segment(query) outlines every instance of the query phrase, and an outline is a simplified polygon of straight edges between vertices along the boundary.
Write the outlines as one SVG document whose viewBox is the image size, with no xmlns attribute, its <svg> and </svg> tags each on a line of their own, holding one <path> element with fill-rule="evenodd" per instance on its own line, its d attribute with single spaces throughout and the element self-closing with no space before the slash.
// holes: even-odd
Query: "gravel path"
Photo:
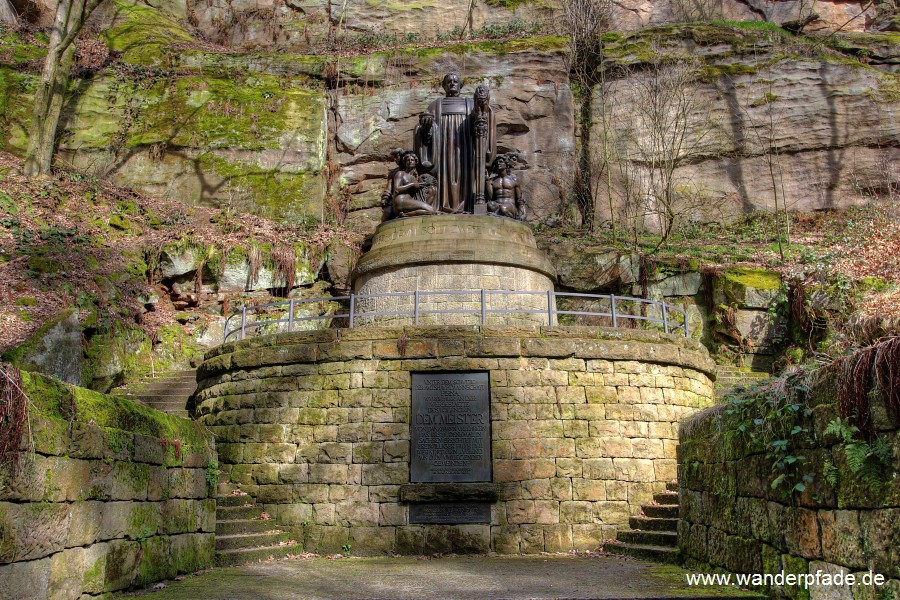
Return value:
<svg viewBox="0 0 900 600">
<path fill-rule="evenodd" d="M 306 600 L 439 600 L 463 598 L 492 600 L 577 599 L 615 599 L 760 598 L 731 588 L 687 587 L 683 569 L 619 557 L 604 556 L 450 556 L 439 558 L 405 557 L 395 558 L 294 559 L 216 570 L 178 582 L 168 582 L 165 588 L 154 592 L 138 592 L 127 597 L 151 595 L 154 600 Z"/>
</svg>

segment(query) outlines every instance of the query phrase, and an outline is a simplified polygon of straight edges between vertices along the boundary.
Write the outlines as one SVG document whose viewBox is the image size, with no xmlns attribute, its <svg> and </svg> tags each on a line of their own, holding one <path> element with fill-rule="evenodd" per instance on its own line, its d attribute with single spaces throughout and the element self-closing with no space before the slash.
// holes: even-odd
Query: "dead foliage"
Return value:
<svg viewBox="0 0 900 600">
<path fill-rule="evenodd" d="M 281 244 L 272 249 L 272 259 L 274 263 L 276 278 L 280 278 L 284 283 L 284 295 L 286 296 L 294 286 L 295 282 L 297 266 L 297 254 L 293 247 Z"/>
<path fill-rule="evenodd" d="M 876 346 L 874 365 L 875 379 L 877 387 L 884 396 L 889 414 L 895 422 L 900 422 L 900 335 L 884 341 Z"/>
<path fill-rule="evenodd" d="M 28 399 L 23 389 L 22 377 L 19 369 L 7 364 L 0 364 L 0 465 L 11 465 L 15 467 L 18 463 L 23 432 L 29 428 Z"/>
<path fill-rule="evenodd" d="M 187 206 L 179 202 L 151 197 L 77 171 L 58 167 L 49 178 L 32 178 L 22 175 L 22 160 L 0 151 L 0 255 L 6 257 L 0 263 L 0 353 L 18 346 L 63 308 L 80 307 L 82 319 L 91 313 L 86 298 L 102 308 L 103 322 L 138 322 L 151 338 L 158 328 L 172 324 L 175 312 L 169 303 L 159 302 L 151 313 L 146 311 L 138 299 L 151 293 L 159 295 L 158 268 L 161 253 L 167 245 L 187 242 L 223 255 L 219 267 L 225 263 L 224 249 L 249 248 L 253 279 L 257 278 L 262 258 L 259 247 L 304 244 L 312 263 L 334 241 L 355 248 L 363 236 L 327 222 L 299 224 L 279 223 L 262 217 L 232 210 Z M 202 272 L 194 287 L 200 292 L 204 282 Z"/>
<path fill-rule="evenodd" d="M 840 416 L 859 430 L 861 436 L 868 441 L 874 440 L 876 433 L 872 420 L 871 402 L 873 395 L 879 395 L 884 398 L 888 413 L 895 423 L 900 422 L 900 336 L 894 336 L 844 357 L 840 358 L 819 370 L 819 378 L 835 376 L 838 383 L 838 408 Z"/>
<path fill-rule="evenodd" d="M 787 298 L 791 316 L 793 320 L 802 331 L 806 333 L 810 332 L 813 324 L 808 311 L 807 306 L 808 302 L 803 281 L 797 278 L 791 278 L 788 282 Z"/>
<path fill-rule="evenodd" d="M 109 48 L 106 42 L 95 33 L 87 35 L 82 34 L 76 41 L 76 69 L 83 75 L 96 72 L 108 63 L 110 56 Z"/>
</svg>

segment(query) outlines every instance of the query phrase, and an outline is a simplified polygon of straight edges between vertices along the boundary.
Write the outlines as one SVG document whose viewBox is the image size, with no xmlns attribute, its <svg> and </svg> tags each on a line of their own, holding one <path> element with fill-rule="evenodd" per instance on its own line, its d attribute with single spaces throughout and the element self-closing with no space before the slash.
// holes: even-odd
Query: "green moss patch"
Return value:
<svg viewBox="0 0 900 600">
<path fill-rule="evenodd" d="M 16 152 L 23 152 L 27 145 L 27 132 L 30 127 L 34 88 L 38 80 L 37 76 L 22 72 L 18 72 L 13 68 L 0 65 L 0 131 L 2 131 L 2 149 L 7 151 Z"/>
<path fill-rule="evenodd" d="M 113 25 L 102 34 L 112 51 L 121 53 L 122 59 L 133 64 L 170 66 L 177 55 L 176 44 L 181 43 L 195 43 L 194 39 L 176 19 L 162 11 L 143 5 L 134 4 L 125 0 L 116 0 L 115 5 L 115 15 Z"/>
<path fill-rule="evenodd" d="M 776 272 L 761 269 L 749 268 L 735 268 L 725 271 L 723 276 L 727 281 L 735 283 L 743 287 L 766 290 L 778 290 L 781 286 L 781 276 Z"/>
<path fill-rule="evenodd" d="M 106 442 L 112 450 L 117 445 L 121 451 L 128 442 L 118 432 L 135 433 L 154 438 L 178 442 L 179 450 L 173 452 L 171 463 L 177 466 L 187 450 L 202 451 L 207 447 L 208 441 L 204 430 L 191 421 L 166 414 L 123 398 L 105 395 L 75 386 L 68 385 L 48 377 L 23 371 L 23 386 L 34 410 L 47 418 L 85 425 L 89 424 L 107 429 Z M 137 485 L 145 483 L 147 473 L 135 471 L 133 475 Z"/>
<path fill-rule="evenodd" d="M 304 80 L 260 74 L 238 80 L 224 76 L 189 76 L 170 81 L 160 81 L 144 94 L 143 107 L 126 142 L 128 147 L 165 143 L 170 146 L 213 148 L 238 148 L 252 150 L 283 147 L 286 137 L 295 143 L 324 144 L 320 141 L 325 108 L 323 93 L 304 87 Z"/>
<path fill-rule="evenodd" d="M 295 173 L 283 172 L 278 167 L 262 168 L 256 164 L 239 161 L 230 161 L 211 153 L 206 153 L 198 157 L 201 166 L 222 178 L 225 188 L 247 193 L 251 198 L 252 206 L 238 206 L 242 210 L 246 210 L 265 217 L 287 221 L 301 222 L 309 215 L 320 211 L 325 194 L 324 179 L 318 172 L 299 172 Z"/>
<path fill-rule="evenodd" d="M 19 31 L 9 30 L 5 25 L 0 24 L 0 65 L 10 65 L 21 66 L 27 63 L 41 60 L 47 55 L 46 40 L 45 34 L 29 35 Z"/>
</svg>

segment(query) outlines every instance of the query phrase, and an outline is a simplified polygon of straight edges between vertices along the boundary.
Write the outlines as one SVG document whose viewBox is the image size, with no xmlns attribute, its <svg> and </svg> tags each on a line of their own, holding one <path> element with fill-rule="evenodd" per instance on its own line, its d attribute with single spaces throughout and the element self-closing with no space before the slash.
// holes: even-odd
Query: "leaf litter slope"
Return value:
<svg viewBox="0 0 900 600">
<path fill-rule="evenodd" d="M 175 312 L 170 303 L 160 302 L 155 312 L 144 312 L 140 297 L 162 292 L 152 265 L 167 244 L 181 243 L 199 247 L 214 245 L 221 253 L 239 247 L 305 243 L 321 262 L 327 246 L 335 239 L 350 246 L 357 245 L 361 236 L 328 223 L 283 224 L 253 215 L 183 204 L 144 195 L 74 171 L 58 169 L 48 178 L 30 178 L 21 174 L 22 161 L 11 154 L 0 152 L 0 353 L 20 345 L 63 308 L 96 306 L 113 323 L 118 320 L 139 324 L 151 337 L 158 328 L 174 323 Z"/>
</svg>

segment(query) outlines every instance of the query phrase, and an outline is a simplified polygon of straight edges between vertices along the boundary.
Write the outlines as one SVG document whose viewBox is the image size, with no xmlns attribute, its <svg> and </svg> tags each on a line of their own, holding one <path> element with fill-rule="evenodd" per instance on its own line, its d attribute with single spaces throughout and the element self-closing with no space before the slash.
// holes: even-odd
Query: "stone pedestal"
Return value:
<svg viewBox="0 0 900 600">
<path fill-rule="evenodd" d="M 441 215 L 400 219 L 381 224 L 376 231 L 371 250 L 361 258 L 353 274 L 353 287 L 356 294 L 381 294 L 419 291 L 419 324 L 473 325 L 482 323 L 480 294 L 451 294 L 433 295 L 426 292 L 474 290 L 529 292 L 521 295 L 487 293 L 484 300 L 488 310 L 484 323 L 500 325 L 549 325 L 547 292 L 553 290 L 556 274 L 548 259 L 537 247 L 530 228 L 524 224 L 507 218 L 471 215 Z M 394 325 L 414 325 L 412 295 L 358 300 L 357 312 L 409 312 L 410 316 L 390 316 L 358 319 L 360 324 Z M 465 310 L 472 313 L 432 313 L 432 311 Z M 517 310 L 541 311 L 534 314 Z"/>
</svg>

